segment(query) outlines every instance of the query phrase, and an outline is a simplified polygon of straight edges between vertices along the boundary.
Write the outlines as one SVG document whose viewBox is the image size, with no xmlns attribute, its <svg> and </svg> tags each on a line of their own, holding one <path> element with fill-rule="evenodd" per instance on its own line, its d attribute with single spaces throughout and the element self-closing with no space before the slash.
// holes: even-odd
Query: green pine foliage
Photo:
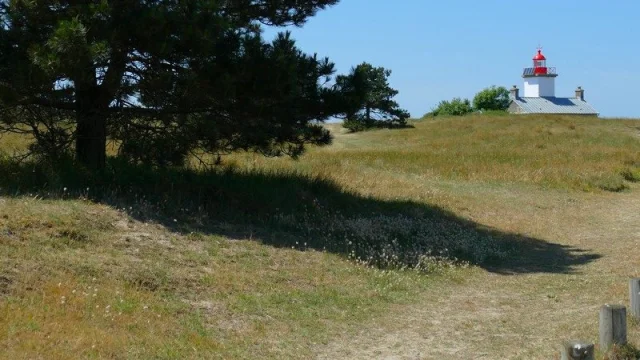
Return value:
<svg viewBox="0 0 640 360">
<path fill-rule="evenodd" d="M 262 40 L 260 24 L 300 26 L 317 12 L 335 4 L 339 0 L 236 0 L 222 1 L 204 0 L 182 1 L 16 1 L 0 0 L 0 132 L 29 133 L 36 139 L 31 151 L 49 158 L 74 156 L 76 160 L 91 169 L 101 169 L 105 167 L 107 139 L 119 144 L 119 155 L 130 162 L 158 165 L 179 165 L 195 150 L 217 155 L 241 150 L 258 152 L 268 156 L 287 155 L 297 158 L 304 150 L 305 144 L 328 144 L 331 140 L 330 133 L 318 124 L 331 116 L 339 107 L 333 103 L 335 89 L 323 85 L 334 72 L 334 65 L 328 59 L 302 53 L 288 33 L 282 33 L 269 43 Z"/>
<path fill-rule="evenodd" d="M 341 115 L 344 120 L 343 126 L 353 132 L 373 128 L 397 128 L 406 126 L 409 113 L 405 110 L 400 108 L 397 102 L 392 99 L 399 93 L 389 85 L 388 78 L 391 74 L 391 70 L 380 67 L 376 67 L 364 62 L 351 69 L 350 74 L 337 76 L 335 88 L 342 98 L 341 108 L 345 110 Z"/>
</svg>

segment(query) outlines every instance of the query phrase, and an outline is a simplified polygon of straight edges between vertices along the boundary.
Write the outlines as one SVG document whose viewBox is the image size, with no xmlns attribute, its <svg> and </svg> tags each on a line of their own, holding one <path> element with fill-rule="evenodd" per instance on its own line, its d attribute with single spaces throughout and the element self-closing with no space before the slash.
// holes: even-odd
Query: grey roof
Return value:
<svg viewBox="0 0 640 360">
<path fill-rule="evenodd" d="M 598 113 L 590 104 L 585 101 L 575 98 L 540 97 L 519 97 L 515 99 L 512 98 L 512 102 L 516 103 L 520 109 L 520 113 L 547 114 L 570 114 L 593 115 L 598 115 Z"/>
</svg>

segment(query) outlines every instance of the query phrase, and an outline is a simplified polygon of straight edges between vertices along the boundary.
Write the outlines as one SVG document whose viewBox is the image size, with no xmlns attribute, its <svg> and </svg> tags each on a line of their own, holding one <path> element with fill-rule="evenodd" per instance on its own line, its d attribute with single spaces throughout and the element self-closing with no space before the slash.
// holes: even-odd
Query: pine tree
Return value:
<svg viewBox="0 0 640 360">
<path fill-rule="evenodd" d="M 404 127 L 410 114 L 405 110 L 400 108 L 397 102 L 393 99 L 399 92 L 389 86 L 388 79 L 392 71 L 381 67 L 375 67 L 365 62 L 350 70 L 352 71 L 347 75 L 341 75 L 336 78 L 336 87 L 339 93 L 344 99 L 343 108 L 348 110 L 342 114 L 345 120 L 343 125 L 353 131 L 374 127 Z"/>
<path fill-rule="evenodd" d="M 0 0 L 0 132 L 29 132 L 37 139 L 31 150 L 51 156 L 63 154 L 75 147 L 75 158 L 90 169 L 100 169 L 105 167 L 107 138 L 120 143 L 120 155 L 132 161 L 162 164 L 180 164 L 189 153 L 197 149 L 213 154 L 221 154 L 240 149 L 254 151 L 269 155 L 300 155 L 307 143 L 326 144 L 331 140 L 329 134 L 314 121 L 330 118 L 328 99 L 333 99 L 332 90 L 319 85 L 335 72 L 329 59 L 305 54 L 298 49 L 288 33 L 282 33 L 269 43 L 260 38 L 261 25 L 301 25 L 318 11 L 335 4 L 338 0 L 220 0 L 43 1 L 18 1 Z"/>
</svg>

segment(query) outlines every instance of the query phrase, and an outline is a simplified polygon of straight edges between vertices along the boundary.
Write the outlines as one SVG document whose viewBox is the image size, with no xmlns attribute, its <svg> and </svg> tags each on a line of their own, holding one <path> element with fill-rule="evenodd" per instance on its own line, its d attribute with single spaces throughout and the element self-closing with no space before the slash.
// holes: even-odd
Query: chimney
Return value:
<svg viewBox="0 0 640 360">
<path fill-rule="evenodd" d="M 575 97 L 580 100 L 583 101 L 584 101 L 584 90 L 580 87 L 582 86 L 578 86 L 578 87 L 575 91 Z"/>
<path fill-rule="evenodd" d="M 519 90 L 516 85 L 515 86 L 514 84 L 512 89 L 510 89 L 510 97 L 514 99 L 518 99 L 519 97 Z"/>
</svg>

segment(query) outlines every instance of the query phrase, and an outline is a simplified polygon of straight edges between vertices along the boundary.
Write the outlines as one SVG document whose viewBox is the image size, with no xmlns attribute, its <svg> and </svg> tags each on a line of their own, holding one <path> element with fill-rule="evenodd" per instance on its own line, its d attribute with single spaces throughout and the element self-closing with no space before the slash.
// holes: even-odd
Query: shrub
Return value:
<svg viewBox="0 0 640 360">
<path fill-rule="evenodd" d="M 625 180 L 632 182 L 640 182 L 640 168 L 627 168 L 621 172 L 621 174 Z"/>
<path fill-rule="evenodd" d="M 486 88 L 476 94 L 473 100 L 473 105 L 474 109 L 479 110 L 488 111 L 505 111 L 508 107 L 510 103 L 510 96 L 509 91 L 504 87 L 500 87 L 492 86 L 487 88 Z"/>
<path fill-rule="evenodd" d="M 357 117 L 344 120 L 342 125 L 351 132 L 355 132 L 362 131 L 370 129 L 378 129 L 385 128 L 390 129 L 403 128 L 412 127 L 407 124 L 407 119 L 391 120 L 373 120 L 375 119 L 368 120 L 362 117 Z"/>
<path fill-rule="evenodd" d="M 609 176 L 596 179 L 591 182 L 591 185 L 595 187 L 605 191 L 616 192 L 621 192 L 629 188 L 627 184 L 625 184 L 623 176 L 617 175 L 615 176 Z"/>
<path fill-rule="evenodd" d="M 347 119 L 343 121 L 343 127 L 347 129 L 351 132 L 357 132 L 366 130 L 371 127 L 369 126 L 364 122 L 357 119 Z"/>
<path fill-rule="evenodd" d="M 510 113 L 506 111 L 502 110 L 479 110 L 481 111 L 476 112 L 485 116 L 506 116 L 510 115 Z"/>
<path fill-rule="evenodd" d="M 473 109 L 469 100 L 456 97 L 450 101 L 442 101 L 438 104 L 436 108 L 429 113 L 425 115 L 425 117 L 432 116 L 462 116 L 473 112 Z"/>
</svg>

